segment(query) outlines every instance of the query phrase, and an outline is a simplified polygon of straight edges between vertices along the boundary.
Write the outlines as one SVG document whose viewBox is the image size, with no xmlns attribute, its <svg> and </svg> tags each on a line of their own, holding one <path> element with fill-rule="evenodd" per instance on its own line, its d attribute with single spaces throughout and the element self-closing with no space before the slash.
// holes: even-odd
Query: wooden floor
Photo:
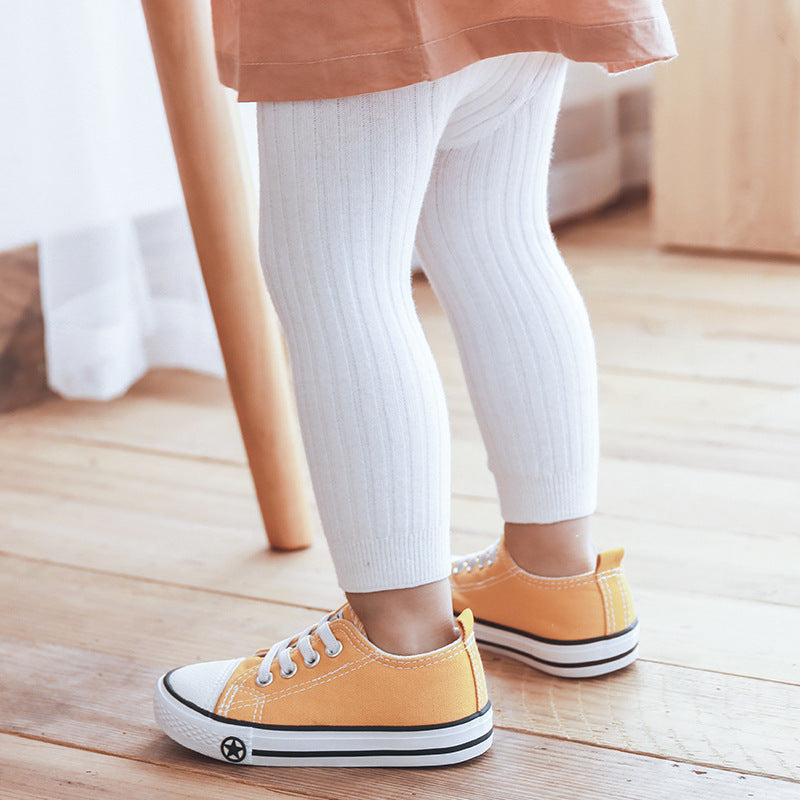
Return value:
<svg viewBox="0 0 800 800">
<path fill-rule="evenodd" d="M 0 789 L 3 798 L 511 798 L 725 798 L 799 798 L 800 779 L 800 264 L 657 252 L 650 242 L 647 206 L 640 203 L 558 231 L 560 244 L 586 300 L 594 327 L 600 368 L 601 464 L 597 536 L 602 547 L 622 544 L 642 623 L 641 660 L 616 676 L 575 682 L 551 678 L 496 656 L 484 659 L 497 722 L 495 745 L 485 757 L 458 767 L 420 771 L 233 768 L 195 756 L 162 736 L 153 719 L 151 697 L 156 676 L 171 666 L 250 653 L 313 622 L 342 599 L 321 537 L 304 553 L 269 553 L 225 382 L 183 371 L 153 370 L 123 398 L 109 403 L 51 400 L 37 407 L 0 416 Z M 415 298 L 446 383 L 453 430 L 453 549 L 467 553 L 492 541 L 503 527 L 493 485 L 447 323 L 426 281 L 415 280 Z"/>
</svg>

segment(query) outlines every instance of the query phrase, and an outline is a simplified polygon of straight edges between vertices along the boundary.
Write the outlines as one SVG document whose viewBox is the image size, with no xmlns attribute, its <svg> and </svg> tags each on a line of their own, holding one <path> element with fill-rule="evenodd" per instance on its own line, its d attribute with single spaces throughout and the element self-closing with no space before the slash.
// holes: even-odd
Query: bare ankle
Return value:
<svg viewBox="0 0 800 800">
<path fill-rule="evenodd" d="M 505 545 L 513 561 L 526 572 L 547 577 L 562 577 L 594 571 L 598 551 L 590 531 L 590 516 L 579 518 L 546 524 L 534 523 L 505 523 L 504 530 Z"/>
<path fill-rule="evenodd" d="M 416 587 L 365 593 L 346 593 L 348 601 L 365 628 L 370 641 L 384 651 L 399 655 L 413 655 L 438 649 L 454 642 L 458 637 L 458 631 L 453 622 L 450 582 L 446 579 Z"/>
</svg>

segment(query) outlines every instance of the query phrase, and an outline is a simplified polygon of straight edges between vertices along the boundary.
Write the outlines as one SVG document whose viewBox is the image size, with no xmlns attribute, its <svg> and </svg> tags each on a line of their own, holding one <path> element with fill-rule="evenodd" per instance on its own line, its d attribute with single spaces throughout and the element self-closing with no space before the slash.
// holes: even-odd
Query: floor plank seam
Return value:
<svg viewBox="0 0 800 800">
<path fill-rule="evenodd" d="M 0 550 L 0 557 L 16 559 L 30 563 L 79 571 L 95 575 L 133 581 L 150 585 L 161 586 L 181 590 L 202 592 L 210 595 L 227 597 L 301 610 L 314 611 L 321 614 L 331 609 L 289 602 L 279 601 L 256 596 L 220 590 L 203 586 L 197 586 L 117 572 L 79 565 L 22 555 Z"/>
<path fill-rule="evenodd" d="M 122 759 L 133 762 L 176 770 L 197 775 L 208 776 L 208 772 L 200 766 L 194 767 L 185 764 L 166 761 L 152 760 L 131 754 L 119 753 L 83 745 L 79 745 L 46 737 L 41 737 L 14 731 L 10 731 L 0 728 L 0 734 L 18 737 L 30 741 L 76 750 L 106 757 Z M 214 772 L 213 777 L 239 785 L 251 787 L 257 784 L 251 781 L 246 781 L 236 775 L 236 769 L 225 772 Z M 306 797 L 315 800 L 328 800 L 326 795 L 302 793 L 295 794 L 273 786 L 265 782 L 265 786 L 271 791 L 291 797 Z M 214 767 L 225 766 L 222 762 L 209 761 L 208 767 Z M 331 795 L 329 800 L 338 800 L 337 795 Z"/>
<path fill-rule="evenodd" d="M 749 380 L 744 378 L 724 377 L 720 376 L 710 377 L 699 374 L 688 374 L 671 371 L 636 367 L 628 367 L 616 365 L 606 365 L 602 363 L 602 353 L 598 353 L 598 364 L 600 378 L 607 372 L 623 375 L 631 375 L 663 379 L 678 380 L 686 382 L 726 386 L 759 387 L 774 390 L 791 391 L 798 388 L 798 384 L 758 380 Z"/>
<path fill-rule="evenodd" d="M 604 745 L 556 735 L 528 731 L 514 727 L 495 724 L 495 729 L 535 738 L 561 742 L 597 750 L 613 752 L 692 767 L 702 767 L 731 774 L 777 781 L 792 785 L 800 785 L 800 780 L 770 773 L 741 769 L 706 761 L 677 758 L 641 750 L 634 750 Z M 94 754 L 114 758 L 119 758 L 138 763 L 168 768 L 194 774 L 207 775 L 207 770 L 200 765 L 196 767 L 182 763 L 150 759 L 140 756 L 71 743 L 63 740 L 0 728 L 0 734 L 17 737 L 25 740 Z M 214 773 L 214 777 L 219 777 L 234 783 L 251 786 L 252 782 L 238 779 L 234 771 L 224 773 Z M 207 767 L 220 767 L 220 763 L 209 760 Z M 321 796 L 317 794 L 303 794 L 304 797 L 316 798 Z M 316 767 L 311 769 L 327 770 L 331 767 Z M 270 786 L 271 791 L 283 791 Z M 269 772 L 259 773 L 267 776 Z M 156 734 L 158 729 L 154 727 Z"/>
<path fill-rule="evenodd" d="M 800 784 L 800 780 L 775 774 L 741 769 L 711 762 L 688 760 L 684 758 L 677 758 L 643 750 L 629 749 L 567 737 L 554 734 L 528 731 L 512 726 L 506 726 L 495 723 L 494 728 L 521 734 L 530 735 L 556 741 L 566 742 L 605 751 L 609 751 L 655 759 L 661 761 L 682 764 L 691 767 L 697 766 L 736 774 L 781 781 L 791 784 Z"/>
<path fill-rule="evenodd" d="M 245 470 L 249 469 L 247 462 L 228 458 L 156 448 L 145 446 L 138 446 L 130 443 L 84 435 L 74 434 L 62 434 L 46 426 L 41 427 L 31 423 L 18 423 L 10 422 L 8 427 L 16 429 L 15 432 L 23 434 L 28 433 L 55 441 L 61 441 L 123 451 L 128 453 L 167 457 L 182 460 L 190 460 L 205 463 L 235 467 Z M 4 422 L 0 417 L 0 432 L 4 426 Z"/>
<path fill-rule="evenodd" d="M 693 672 L 699 672 L 712 675 L 716 675 L 750 681 L 756 681 L 772 685 L 794 687 L 800 687 L 800 682 L 795 682 L 773 678 L 768 678 L 737 673 L 726 672 L 716 669 L 679 664 L 672 661 L 660 660 L 656 660 L 639 657 L 636 662 L 650 663 Z"/>
<path fill-rule="evenodd" d="M 797 537 L 789 534 L 769 535 L 747 531 L 737 531 L 738 535 L 745 536 L 751 538 L 755 541 L 759 541 L 766 538 L 772 540 L 785 541 L 794 541 Z M 632 516 L 611 512 L 597 511 L 594 516 L 611 520 L 619 520 L 629 523 L 641 523 L 641 517 L 637 516 Z M 691 527 L 693 531 L 715 533 L 730 533 L 730 528 L 714 528 L 707 526 L 693 524 Z M 659 527 L 665 527 L 682 529 L 688 527 L 684 522 L 673 522 L 668 519 L 658 520 Z"/>
<path fill-rule="evenodd" d="M 606 301 L 619 301 L 622 297 L 626 300 L 639 300 L 661 304 L 680 303 L 682 309 L 694 307 L 698 310 L 708 309 L 710 305 L 716 310 L 722 310 L 734 312 L 751 311 L 758 313 L 771 313 L 775 312 L 789 315 L 796 314 L 799 307 L 795 305 L 772 304 L 768 305 L 760 304 L 746 300 L 736 302 L 729 299 L 713 301 L 709 298 L 676 296 L 632 289 L 617 291 L 605 288 L 599 284 L 591 285 L 588 279 L 585 285 L 580 287 L 589 304 L 593 298 Z M 664 271 L 663 275 L 672 275 L 673 271 Z M 782 273 L 776 273 L 778 277 L 782 277 Z M 753 336 L 757 337 L 758 333 L 753 332 Z M 576 277 L 576 281 L 580 286 L 580 281 Z M 799 341 L 793 338 L 792 342 Z"/>
<path fill-rule="evenodd" d="M 743 430 L 752 432 L 773 434 L 783 436 L 796 437 L 800 438 L 800 430 L 775 426 L 768 427 L 764 425 L 756 424 L 745 424 L 732 421 L 726 425 L 735 430 Z M 795 394 L 797 390 L 789 390 L 789 394 Z"/>
<path fill-rule="evenodd" d="M 140 582 L 147 584 L 191 591 L 203 592 L 211 595 L 264 603 L 303 610 L 313 611 L 323 614 L 331 610 L 325 607 L 274 600 L 256 595 L 252 595 L 222 590 L 211 587 L 170 581 L 91 567 L 29 556 L 0 549 L 0 556 L 36 564 L 78 571 L 96 575 Z M 670 662 L 641 659 L 655 663 L 718 674 L 757 680 L 767 680 L 772 683 L 791 685 L 800 685 L 777 680 L 760 678 L 715 670 L 678 665 Z M 735 596 L 683 590 L 681 595 L 695 595 L 726 600 L 740 599 Z M 783 608 L 794 609 L 800 607 L 796 604 L 781 603 L 769 600 L 751 599 L 748 602 Z"/>
<path fill-rule="evenodd" d="M 30 556 L 0 549 L 0 557 L 18 560 L 48 566 L 79 571 L 100 576 L 112 577 L 154 585 L 186 590 L 202 592 L 212 595 L 265 603 L 298 609 L 314 611 L 323 614 L 331 609 L 325 607 L 273 600 L 268 598 L 218 589 L 211 587 L 171 581 L 92 567 Z M 724 600 L 737 600 L 741 598 L 731 594 L 719 594 L 704 592 L 681 590 L 680 595 L 707 597 Z M 748 602 L 779 608 L 798 609 L 800 605 L 756 598 L 750 598 Z M 701 671 L 738 677 L 755 679 L 790 685 L 800 685 L 786 682 L 700 668 Z M 697 669 L 662 661 L 652 661 L 652 663 L 659 663 L 684 669 Z M 472 535 L 469 531 L 459 530 L 460 535 Z M 668 591 L 656 587 L 653 591 Z"/>
</svg>

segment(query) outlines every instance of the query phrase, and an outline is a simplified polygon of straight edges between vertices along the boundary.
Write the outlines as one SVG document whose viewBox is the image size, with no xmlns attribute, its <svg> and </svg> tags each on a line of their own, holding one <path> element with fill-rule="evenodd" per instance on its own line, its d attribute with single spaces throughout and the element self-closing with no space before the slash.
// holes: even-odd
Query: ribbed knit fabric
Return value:
<svg viewBox="0 0 800 800">
<path fill-rule="evenodd" d="M 409 587 L 441 579 L 449 574 L 451 455 L 449 418 L 441 379 L 414 306 L 410 267 L 415 239 L 430 281 L 452 325 L 506 522 L 551 522 L 591 514 L 596 506 L 598 453 L 596 368 L 594 344 L 585 305 L 550 233 L 546 203 L 547 173 L 567 62 L 558 54 L 516 53 L 480 61 L 442 78 L 386 91 L 335 99 L 257 103 L 261 181 L 260 252 L 267 285 L 286 337 L 304 445 L 321 520 L 342 589 L 355 593 Z"/>
</svg>

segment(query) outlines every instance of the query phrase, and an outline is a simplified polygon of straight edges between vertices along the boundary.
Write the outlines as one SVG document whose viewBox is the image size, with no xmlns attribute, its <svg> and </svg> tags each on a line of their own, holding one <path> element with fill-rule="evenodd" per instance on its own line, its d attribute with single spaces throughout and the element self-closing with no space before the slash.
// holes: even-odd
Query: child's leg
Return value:
<svg viewBox="0 0 800 800">
<path fill-rule="evenodd" d="M 490 116 L 483 122 L 478 107 L 462 119 L 456 114 L 445 132 L 423 208 L 417 242 L 428 275 L 454 330 L 473 405 L 488 452 L 488 465 L 496 479 L 509 551 L 522 567 L 538 574 L 567 575 L 594 569 L 595 551 L 587 522 L 596 505 L 598 457 L 597 379 L 594 344 L 586 307 L 551 233 L 547 212 L 547 181 L 550 155 L 567 62 L 560 57 L 538 54 L 523 56 L 539 66 L 539 79 L 523 104 L 497 126 Z M 491 110 L 497 98 L 486 96 L 486 107 Z"/>
<path fill-rule="evenodd" d="M 155 711 L 162 728 L 179 743 L 220 760 L 251 764 L 413 766 L 457 763 L 484 753 L 492 743 L 492 712 L 475 639 L 489 642 L 559 674 L 592 675 L 623 667 L 634 659 L 638 632 L 629 595 L 618 570 L 621 550 L 600 556 L 597 574 L 565 582 L 526 575 L 509 561 L 502 544 L 452 576 L 458 631 L 452 628 L 449 554 L 450 458 L 449 422 L 440 377 L 414 308 L 409 266 L 420 209 L 442 134 L 448 132 L 428 199 L 420 238 L 429 273 L 453 323 L 508 522 L 547 524 L 592 513 L 597 450 L 593 351 L 585 309 L 548 233 L 544 203 L 548 153 L 562 75 L 541 57 L 479 62 L 451 76 L 394 91 L 334 100 L 258 104 L 262 193 L 260 244 L 266 280 L 287 339 L 303 436 L 319 509 L 338 575 L 350 603 L 257 656 L 187 665 L 162 675 L 156 686 Z M 465 144 L 464 134 L 479 119 L 497 130 L 473 143 Z M 473 598 L 479 601 L 480 618 L 473 624 Z"/>
<path fill-rule="evenodd" d="M 286 336 L 304 444 L 321 519 L 340 582 L 376 643 L 394 651 L 431 649 L 454 639 L 449 588 L 450 428 L 442 382 L 416 312 L 411 289 L 410 265 L 419 212 L 451 100 L 450 83 L 429 83 L 376 94 L 328 100 L 258 104 L 261 187 L 260 252 L 268 288 Z M 373 623 L 365 594 L 375 592 L 395 610 L 394 629 L 410 636 L 406 643 L 382 638 L 378 622 Z M 420 620 L 423 630 L 415 633 L 413 621 Z"/>
</svg>

